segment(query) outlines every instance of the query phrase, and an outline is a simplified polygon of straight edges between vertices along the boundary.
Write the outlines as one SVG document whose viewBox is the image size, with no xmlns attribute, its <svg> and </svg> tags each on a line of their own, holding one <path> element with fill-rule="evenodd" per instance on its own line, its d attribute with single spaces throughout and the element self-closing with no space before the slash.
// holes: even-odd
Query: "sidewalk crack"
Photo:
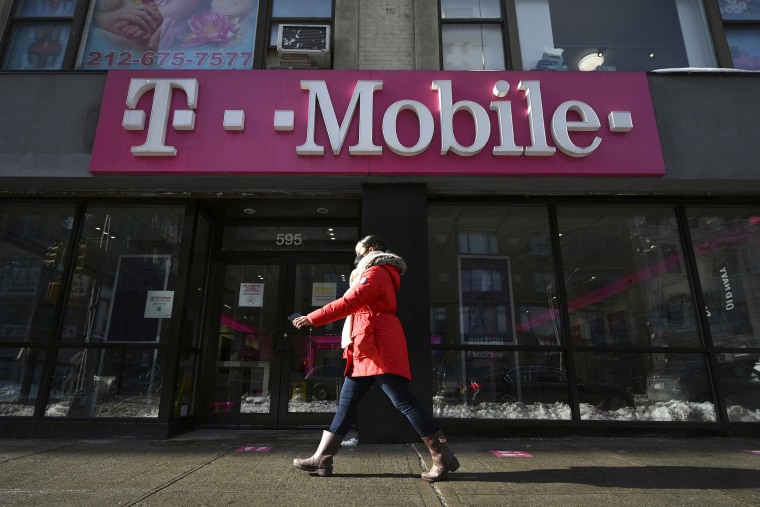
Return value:
<svg viewBox="0 0 760 507">
<path fill-rule="evenodd" d="M 428 484 L 435 494 L 439 501 L 442 506 L 447 507 L 447 504 L 443 496 L 442 492 L 435 483 L 428 483 Z M 419 462 L 420 468 L 422 472 L 427 472 L 428 469 L 422 455 L 417 448 L 416 444 L 411 444 L 412 449 L 414 450 L 417 455 Z"/>
<path fill-rule="evenodd" d="M 159 492 L 180 481 L 190 475 L 207 466 L 233 451 L 236 447 L 234 446 L 218 454 L 207 461 L 173 478 L 166 483 L 146 493 L 140 497 L 126 504 L 127 507 L 131 507 L 145 500 Z"/>
</svg>

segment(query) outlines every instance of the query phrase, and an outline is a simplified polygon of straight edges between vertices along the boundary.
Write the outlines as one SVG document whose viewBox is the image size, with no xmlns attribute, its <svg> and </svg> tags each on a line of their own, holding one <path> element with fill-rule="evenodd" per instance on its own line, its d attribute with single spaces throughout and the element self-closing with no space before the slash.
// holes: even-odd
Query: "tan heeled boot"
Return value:
<svg viewBox="0 0 760 507">
<path fill-rule="evenodd" d="M 460 464 L 457 458 L 448 447 L 446 438 L 440 429 L 434 434 L 422 439 L 430 451 L 433 462 L 433 465 L 429 472 L 422 472 L 421 478 L 430 483 L 439 481 L 445 479 L 449 472 L 454 472 L 459 468 Z"/>
<path fill-rule="evenodd" d="M 332 475 L 333 467 L 333 456 L 338 453 L 342 441 L 342 437 L 324 430 L 321 442 L 317 450 L 314 455 L 306 459 L 294 459 L 293 463 L 294 467 L 310 472 L 317 472 L 319 476 L 328 477 Z"/>
</svg>

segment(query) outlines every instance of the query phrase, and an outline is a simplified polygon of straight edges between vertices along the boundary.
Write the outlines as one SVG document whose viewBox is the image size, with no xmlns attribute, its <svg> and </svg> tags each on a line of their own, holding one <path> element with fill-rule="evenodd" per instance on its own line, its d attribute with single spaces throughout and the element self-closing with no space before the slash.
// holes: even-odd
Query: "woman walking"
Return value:
<svg viewBox="0 0 760 507">
<path fill-rule="evenodd" d="M 422 473 L 421 477 L 428 482 L 437 482 L 459 468 L 459 461 L 448 448 L 446 438 L 434 421 L 431 413 L 420 404 L 411 391 L 411 375 L 405 335 L 396 313 L 397 308 L 396 293 L 400 287 L 400 278 L 407 267 L 402 258 L 387 251 L 385 242 L 377 235 L 369 235 L 358 242 L 355 249 L 357 256 L 355 262 L 356 268 L 351 275 L 351 286 L 344 296 L 307 315 L 294 319 L 293 324 L 298 328 L 306 326 L 320 326 L 346 317 L 342 343 L 346 365 L 345 378 L 337 410 L 329 431 L 324 431 L 317 451 L 308 459 L 294 459 L 294 466 L 305 471 L 316 472 L 321 476 L 332 476 L 333 458 L 338 452 L 342 441 L 357 418 L 359 402 L 373 384 L 377 383 L 399 411 L 406 416 L 430 451 L 434 466 L 427 472 Z"/>
</svg>

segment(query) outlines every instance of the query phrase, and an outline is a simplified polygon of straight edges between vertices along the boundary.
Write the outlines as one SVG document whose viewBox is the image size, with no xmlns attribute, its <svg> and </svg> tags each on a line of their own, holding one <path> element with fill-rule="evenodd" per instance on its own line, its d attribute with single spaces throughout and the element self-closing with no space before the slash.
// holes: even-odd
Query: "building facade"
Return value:
<svg viewBox="0 0 760 507">
<path fill-rule="evenodd" d="M 347 290 L 355 242 L 368 233 L 380 234 L 409 265 L 399 293 L 399 314 L 407 334 L 415 391 L 450 434 L 512 434 L 644 432 L 756 434 L 760 425 L 760 266 L 758 121 L 760 109 L 760 2 L 718 0 L 616 1 L 486 0 L 172 0 L 168 2 L 18 0 L 2 2 L 0 145 L 0 436 L 169 435 L 199 427 L 327 427 L 341 389 L 340 322 L 317 329 L 295 330 L 286 317 L 322 306 Z M 417 437 L 380 393 L 370 392 L 360 411 L 358 434 L 364 442 L 409 440 Z"/>
</svg>

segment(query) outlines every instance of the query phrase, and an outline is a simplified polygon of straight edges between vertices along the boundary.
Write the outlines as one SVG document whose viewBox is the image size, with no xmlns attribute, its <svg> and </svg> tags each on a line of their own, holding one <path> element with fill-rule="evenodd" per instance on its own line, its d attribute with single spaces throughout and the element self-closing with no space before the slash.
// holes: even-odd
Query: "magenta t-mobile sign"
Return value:
<svg viewBox="0 0 760 507">
<path fill-rule="evenodd" d="M 89 171 L 99 174 L 225 174 L 459 175 L 662 176 L 665 169 L 645 73 L 326 71 L 111 71 L 108 77 Z"/>
</svg>

